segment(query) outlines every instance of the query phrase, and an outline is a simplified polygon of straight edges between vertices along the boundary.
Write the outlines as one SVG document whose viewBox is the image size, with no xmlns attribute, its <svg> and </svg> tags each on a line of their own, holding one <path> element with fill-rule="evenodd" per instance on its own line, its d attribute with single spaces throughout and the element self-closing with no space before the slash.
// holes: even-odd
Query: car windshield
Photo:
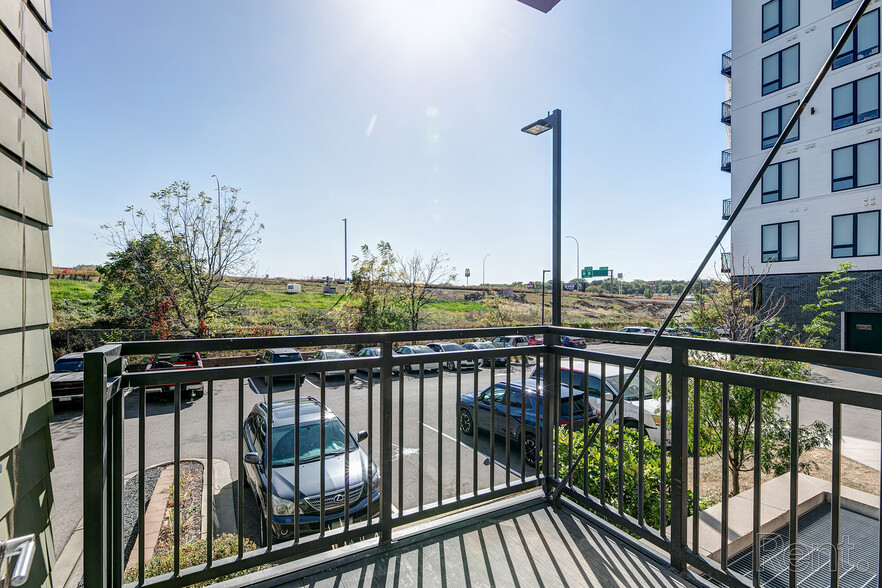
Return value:
<svg viewBox="0 0 882 588">
<path fill-rule="evenodd" d="M 186 353 L 167 353 L 156 355 L 154 361 L 166 361 L 174 363 L 183 362 L 197 362 L 196 354 L 189 352 Z"/>
<path fill-rule="evenodd" d="M 295 425 L 273 427 L 273 466 L 291 465 L 295 463 L 295 435 L 299 443 L 299 455 L 300 463 L 321 459 L 321 420 L 315 420 Z M 330 418 L 325 420 L 325 456 L 336 455 L 344 452 L 348 442 L 349 451 L 354 451 L 358 449 L 358 445 L 346 431 L 341 421 L 337 418 Z"/>
<path fill-rule="evenodd" d="M 413 353 L 435 353 L 432 349 L 427 346 L 419 345 L 415 345 L 409 347 Z"/>
<path fill-rule="evenodd" d="M 585 408 L 585 396 L 581 394 L 572 397 L 572 403 L 570 398 L 566 396 L 562 396 L 561 401 L 561 415 L 567 417 L 571 415 L 571 404 L 574 408 L 574 414 L 577 415 L 584 414 Z"/>
<path fill-rule="evenodd" d="M 84 359 L 73 359 L 60 359 L 55 362 L 55 371 L 84 371 Z"/>
<path fill-rule="evenodd" d="M 454 343 L 445 343 L 440 345 L 444 351 L 461 351 L 466 349 L 462 346 Z"/>
<path fill-rule="evenodd" d="M 344 351 L 340 350 L 326 350 L 325 353 L 325 359 L 331 360 L 334 359 L 344 359 L 350 357 L 348 353 Z"/>
<path fill-rule="evenodd" d="M 636 377 L 633 382 L 629 385 L 624 395 L 625 400 L 631 401 L 635 401 L 639 400 L 639 383 Z M 644 377 L 644 398 L 652 398 L 656 390 L 654 382 L 650 379 Z M 614 391 L 618 392 L 619 378 L 618 374 L 607 376 L 607 383 Z M 627 380 L 629 374 L 625 374 L 623 379 Z"/>
<path fill-rule="evenodd" d="M 300 353 L 278 353 L 273 355 L 272 361 L 273 363 L 282 362 L 301 361 L 302 357 Z"/>
</svg>

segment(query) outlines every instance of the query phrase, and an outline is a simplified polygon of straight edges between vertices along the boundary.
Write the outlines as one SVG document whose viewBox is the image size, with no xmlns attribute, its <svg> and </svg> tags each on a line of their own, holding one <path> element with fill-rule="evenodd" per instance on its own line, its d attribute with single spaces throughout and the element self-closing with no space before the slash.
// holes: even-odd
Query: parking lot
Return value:
<svg viewBox="0 0 882 588">
<path fill-rule="evenodd" d="M 479 489 L 490 487 L 491 475 L 496 486 L 506 481 L 506 441 L 502 436 L 493 440 L 483 431 L 477 435 L 477 454 L 474 450 L 475 439 L 464 434 L 457 443 L 458 427 L 457 401 L 458 395 L 486 389 L 492 381 L 505 381 L 505 367 L 483 367 L 476 371 L 463 371 L 459 379 L 454 371 L 425 371 L 422 381 L 418 373 L 393 378 L 393 506 L 398 512 L 437 502 L 457 495 L 457 486 L 462 496 L 472 492 L 476 475 Z M 78 405 L 56 405 L 56 417 L 51 428 L 56 465 L 52 475 L 53 487 L 57 500 L 53 529 L 57 549 L 61 550 L 82 517 L 82 407 Z M 343 377 L 327 378 L 323 399 L 329 409 L 339 416 L 353 433 L 364 430 L 371 434 L 361 445 L 379 467 L 380 403 L 379 376 L 369 385 L 367 372 L 355 372 L 348 388 L 349 408 L 348 420 L 346 412 L 347 388 Z M 238 473 L 239 380 L 227 380 L 214 383 L 213 458 L 226 461 L 230 466 L 233 483 L 232 492 L 221 493 L 235 499 Z M 146 467 L 172 461 L 174 457 L 174 402 L 168 398 L 148 397 L 146 423 Z M 181 459 L 207 458 L 207 395 L 190 402 L 182 402 L 180 435 Z M 138 394 L 129 389 L 125 402 L 125 469 L 129 474 L 137 471 Z M 258 539 L 258 507 L 246 484 L 244 498 L 244 534 L 254 540 Z M 242 412 L 246 417 L 255 404 L 265 400 L 263 382 L 246 380 L 243 384 Z M 321 381 L 315 375 L 309 375 L 301 388 L 301 396 L 322 400 Z M 521 456 L 516 442 L 508 444 L 508 457 L 513 476 L 521 471 Z M 274 401 L 296 397 L 292 385 L 274 387 Z M 234 519 L 218 521 L 218 531 L 236 532 Z M 521 379 L 521 363 L 512 363 L 512 380 Z M 456 474 L 457 452 L 460 460 L 459 486 Z M 406 484 L 398 484 L 402 467 Z M 532 364 L 525 367 L 527 377 L 532 370 Z M 528 467 L 524 474 L 534 471 Z"/>
</svg>

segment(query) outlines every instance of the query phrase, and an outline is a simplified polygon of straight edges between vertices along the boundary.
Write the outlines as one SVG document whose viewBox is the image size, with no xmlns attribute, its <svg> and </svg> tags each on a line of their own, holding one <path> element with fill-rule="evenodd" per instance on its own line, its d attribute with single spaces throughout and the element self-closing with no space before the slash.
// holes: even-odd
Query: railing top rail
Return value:
<svg viewBox="0 0 882 588">
<path fill-rule="evenodd" d="M 504 335 L 543 335 L 547 332 L 548 326 L 523 326 L 517 327 L 436 330 L 424 331 L 404 331 L 377 333 L 355 333 L 339 334 L 201 339 L 138 341 L 120 343 L 123 355 L 147 355 L 159 352 L 208 351 L 227 351 L 261 349 L 280 347 L 327 347 L 343 345 L 376 345 L 386 342 L 401 343 L 413 341 L 427 341 L 453 339 L 480 339 Z"/>
<path fill-rule="evenodd" d="M 689 337 L 661 336 L 659 340 L 659 346 L 734 355 L 742 355 L 803 362 L 811 364 L 874 370 L 882 370 L 882 356 L 877 354 L 755 343 L 749 343 Z M 647 344 L 651 339 L 652 335 L 628 334 L 615 332 L 586 329 L 577 329 L 558 327 L 549 327 L 550 331 L 556 334 L 574 334 L 586 338 L 617 342 Z"/>
</svg>

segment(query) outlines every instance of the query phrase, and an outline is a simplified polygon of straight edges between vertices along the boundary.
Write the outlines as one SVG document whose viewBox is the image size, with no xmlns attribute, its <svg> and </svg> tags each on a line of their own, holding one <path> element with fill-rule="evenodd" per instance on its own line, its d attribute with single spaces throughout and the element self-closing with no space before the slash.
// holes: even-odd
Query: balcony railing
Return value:
<svg viewBox="0 0 882 588">
<path fill-rule="evenodd" d="M 728 77 L 731 77 L 732 59 L 732 54 L 731 50 L 730 50 L 722 54 L 721 74 Z"/>
<path fill-rule="evenodd" d="M 732 252 L 721 252 L 721 264 L 720 273 L 731 273 L 732 269 Z"/>
<path fill-rule="evenodd" d="M 727 100 L 722 102 L 721 109 L 721 122 L 728 125 L 731 125 L 731 100 Z"/>
<path fill-rule="evenodd" d="M 562 407 L 562 400 L 575 398 L 559 384 L 579 386 L 573 375 L 597 368 L 601 383 L 618 374 L 619 387 L 636 357 L 599 347 L 580 349 L 558 345 L 563 335 L 610 343 L 646 345 L 652 336 L 540 326 L 498 329 L 119 343 L 85 353 L 84 456 L 84 568 L 85 586 L 122 585 L 127 534 L 123 526 L 125 474 L 137 472 L 136 585 L 181 587 L 251 568 L 320 553 L 332 557 L 331 547 L 375 537 L 388 544 L 404 526 L 542 485 L 549 494 L 569 472 L 584 468 L 587 484 L 589 463 L 578 461 L 573 436 L 593 431 L 593 418 L 578 418 Z M 618 408 L 618 416 L 599 431 L 599 496 L 574 482 L 562 487 L 562 498 L 591 511 L 663 551 L 677 571 L 691 567 L 727 585 L 757 585 L 759 569 L 751 580 L 726 567 L 730 540 L 726 532 L 715 534 L 721 555 L 714 561 L 701 546 L 698 517 L 688 520 L 689 508 L 698 513 L 700 491 L 699 452 L 690 452 L 690 422 L 699 423 L 701 396 L 721 386 L 723 397 L 722 448 L 729 444 L 729 395 L 749 389 L 759 404 L 765 391 L 781 393 L 797 408 L 801 397 L 833 402 L 832 527 L 838 530 L 840 517 L 843 406 L 882 412 L 882 395 L 693 365 L 690 353 L 767 358 L 864 369 L 879 369 L 876 355 L 677 337 L 661 337 L 658 345 L 670 359 L 651 359 L 634 385 L 640 396 L 631 402 L 638 415 L 633 423 L 625 419 L 625 397 L 588 396 L 604 415 Z M 187 457 L 204 457 L 209 480 L 214 456 L 222 452 L 236 456 L 236 512 L 240 536 L 237 555 L 212 561 L 213 520 L 207 516 L 207 563 L 185 568 L 181 560 L 181 493 L 172 493 L 171 541 L 174 567 L 171 574 L 145 579 L 145 473 L 148 446 L 154 463 L 157 413 L 173 422 L 173 441 L 168 459 L 174 469 L 174 488 L 180 488 L 182 444 L 188 442 Z M 200 407 L 184 402 L 182 388 L 194 382 L 194 369 L 120 373 L 123 357 L 161 352 L 227 352 L 269 348 L 358 347 L 380 346 L 379 357 L 203 368 L 197 372 L 206 390 Z M 322 411 L 321 453 L 309 458 L 312 474 L 301 478 L 301 435 L 265 444 L 266 458 L 250 452 L 249 430 L 244 405 L 262 400 L 266 416 L 275 414 L 272 406 L 298 406 L 306 399 Z M 262 548 L 246 552 L 242 541 L 246 464 L 259 470 L 266 485 L 258 494 L 276 497 L 274 481 L 304 499 L 279 514 L 275 506 L 264 508 L 259 515 L 265 541 Z M 543 335 L 543 345 L 414 355 L 393 354 L 394 346 L 411 341 L 474 340 L 513 334 Z M 326 476 L 325 430 L 331 410 L 350 431 L 365 430 L 358 437 L 359 457 L 354 467 L 355 448 L 346 453 L 348 475 Z M 645 488 L 647 435 L 637 435 L 636 472 L 623 470 L 623 427 L 645 431 L 660 442 L 661 477 Z M 798 494 L 797 451 L 790 458 L 790 540 L 795 546 Z M 561 390 L 561 394 L 541 393 L 534 402 L 513 389 L 536 374 L 544 391 Z M 148 391 L 171 388 L 173 401 L 151 411 L 151 427 L 147 428 Z M 654 380 L 660 413 L 645 418 L 644 387 Z M 760 553 L 760 484 L 756 484 L 753 523 L 752 547 Z M 312 497 L 304 488 L 308 481 L 345 479 L 346 488 L 324 488 Z M 729 525 L 728 476 L 722 476 L 722 522 L 702 519 L 701 524 Z M 650 524 L 643 496 L 658 497 L 656 522 Z M 220 425 L 219 406 L 238 414 L 229 429 Z M 287 473 L 272 473 L 284 466 L 272 457 L 283 450 L 293 460 Z M 639 484 L 636 499 L 623 491 L 626 472 Z M 370 497 L 362 508 L 352 486 L 361 483 Z M 798 443 L 798 411 L 792 412 L 791 445 Z M 618 455 L 617 473 L 609 470 L 604 455 Z M 832 557 L 839 558 L 839 534 L 831 539 Z M 758 421 L 751 434 L 758 447 L 762 432 Z M 363 370 L 365 379 L 354 385 L 349 376 Z M 796 563 L 791 564 L 790 585 L 796 586 Z M 370 477 L 370 463 L 375 464 L 379 479 Z M 497 432 L 486 437 L 476 434 L 478 429 Z M 757 481 L 761 473 L 758 459 L 753 472 Z M 274 431 L 271 415 L 264 430 Z"/>
<path fill-rule="evenodd" d="M 731 172 L 732 158 L 731 150 L 722 150 L 721 161 L 721 171 L 727 172 Z"/>
<path fill-rule="evenodd" d="M 731 199 L 724 199 L 722 202 L 722 220 L 728 220 L 731 216 Z"/>
</svg>

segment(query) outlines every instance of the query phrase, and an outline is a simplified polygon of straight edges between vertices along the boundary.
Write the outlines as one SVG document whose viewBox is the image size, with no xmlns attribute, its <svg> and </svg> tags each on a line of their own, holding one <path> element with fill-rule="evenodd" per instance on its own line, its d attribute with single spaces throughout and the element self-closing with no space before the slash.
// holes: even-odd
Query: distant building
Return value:
<svg viewBox="0 0 882 588">
<path fill-rule="evenodd" d="M 820 277 L 846 261 L 853 263 L 856 280 L 848 286 L 829 348 L 882 352 L 882 258 L 880 254 L 880 140 L 882 136 L 880 113 L 880 6 L 875 2 L 864 16 L 778 155 L 731 229 L 731 257 L 721 261 L 735 276 L 761 273 L 768 263 L 769 272 L 757 296 L 784 296 L 787 302 L 781 319 L 802 325 L 807 320 L 800 306 L 814 301 Z M 721 169 L 731 172 L 732 199 L 740 198 L 859 5 L 856 0 L 743 0 L 732 3 L 732 51 L 723 55 L 722 72 L 726 77 L 728 100 L 722 104 L 721 120 L 730 127 L 730 148 L 723 152 Z M 723 217 L 728 219 L 733 201 L 723 202 Z"/>
</svg>

